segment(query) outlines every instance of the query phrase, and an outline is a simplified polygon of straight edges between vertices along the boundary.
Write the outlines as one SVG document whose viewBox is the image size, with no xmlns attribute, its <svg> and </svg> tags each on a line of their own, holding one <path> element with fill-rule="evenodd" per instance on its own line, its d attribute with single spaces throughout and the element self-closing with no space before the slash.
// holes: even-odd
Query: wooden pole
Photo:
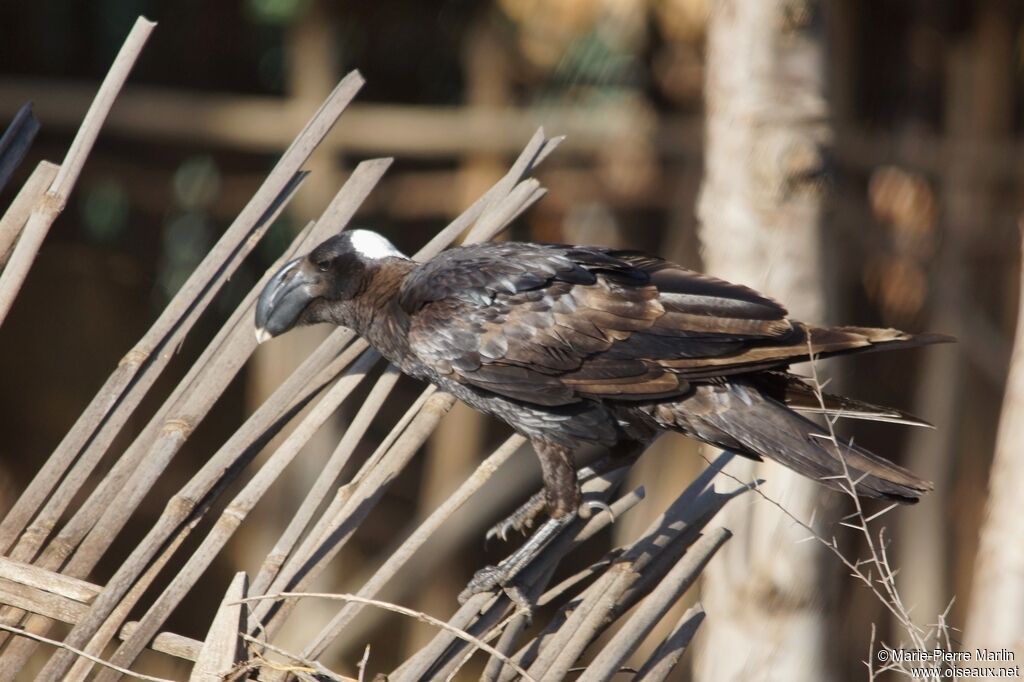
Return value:
<svg viewBox="0 0 1024 682">
<path fill-rule="evenodd" d="M 972 652 L 979 648 L 1011 650 L 1019 663 L 1024 655 L 1024 522 L 1024 496 L 1021 492 L 1024 481 L 1024 459 L 1021 455 L 1024 444 L 1024 268 L 1022 274 L 1015 343 L 1002 407 L 993 466 L 989 475 L 989 497 L 974 566 L 974 573 L 965 632 L 965 650 Z M 1020 224 L 1024 238 L 1024 218 Z"/>
<path fill-rule="evenodd" d="M 823 1 L 769 2 L 762 0 L 720 0 L 712 5 L 707 56 L 705 176 L 698 207 L 707 273 L 749 286 L 785 302 L 795 319 L 825 323 L 824 273 L 821 260 L 825 149 L 829 141 L 824 84 Z M 706 572 L 702 599 L 709 615 L 695 667 L 695 679 L 705 682 L 748 680 L 755 671 L 771 671 L 771 678 L 796 682 L 820 682 L 831 678 L 827 661 L 828 620 L 824 611 L 823 550 L 815 543 L 798 543 L 806 534 L 779 511 L 766 504 L 731 505 L 723 522 L 736 536 Z M 762 490 L 801 519 L 811 518 L 821 505 L 823 487 L 775 464 L 758 465 L 739 458 L 728 469 L 742 480 L 766 479 Z"/>
</svg>

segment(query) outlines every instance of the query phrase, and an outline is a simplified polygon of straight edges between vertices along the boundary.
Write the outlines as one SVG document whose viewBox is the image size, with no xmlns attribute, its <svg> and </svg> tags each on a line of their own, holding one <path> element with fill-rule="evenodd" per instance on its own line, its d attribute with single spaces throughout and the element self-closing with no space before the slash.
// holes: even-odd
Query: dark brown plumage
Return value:
<svg viewBox="0 0 1024 682">
<path fill-rule="evenodd" d="M 896 330 L 855 327 L 818 327 L 789 319 L 784 307 L 748 288 L 701 275 L 647 254 L 602 248 L 511 243 L 493 243 L 454 248 L 421 265 L 407 259 L 375 232 L 344 232 L 278 271 L 259 298 L 256 321 L 260 338 L 277 335 L 297 324 L 331 322 L 353 328 L 407 374 L 430 381 L 480 410 L 495 415 L 531 439 L 542 461 L 549 513 L 556 519 L 575 511 L 580 499 L 570 452 L 587 443 L 639 452 L 663 431 L 675 430 L 748 457 L 773 459 L 834 489 L 844 468 L 822 428 L 793 410 L 823 411 L 814 390 L 786 369 L 809 358 L 909 347 L 950 340 L 940 335 L 910 335 Z M 859 447 L 844 447 L 847 467 L 860 495 L 913 502 L 932 486 L 908 471 Z M 916 422 L 902 413 L 837 396 L 825 396 L 824 411 L 889 421 Z"/>
</svg>

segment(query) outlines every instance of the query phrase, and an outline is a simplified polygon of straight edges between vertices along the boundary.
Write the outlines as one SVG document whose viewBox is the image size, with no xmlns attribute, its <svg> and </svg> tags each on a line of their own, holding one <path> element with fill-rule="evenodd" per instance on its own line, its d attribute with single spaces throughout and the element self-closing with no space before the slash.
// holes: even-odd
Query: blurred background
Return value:
<svg viewBox="0 0 1024 682">
<path fill-rule="evenodd" d="M 106 377 L 244 205 L 300 126 L 346 71 L 358 67 L 368 82 L 310 167 L 312 175 L 271 233 L 190 337 L 152 395 L 163 396 L 297 229 L 319 213 L 358 160 L 394 155 L 396 162 L 354 221 L 379 230 L 408 252 L 416 249 L 499 178 L 537 126 L 568 138 L 537 175 L 550 193 L 510 231 L 509 238 L 622 246 L 647 250 L 696 269 L 704 267 L 696 208 L 704 170 L 705 86 L 710 0 L 387 0 L 372 3 L 319 0 L 100 0 L 89 2 L 0 3 L 0 123 L 30 100 L 43 126 L 29 156 L 0 199 L 5 206 L 39 159 L 59 160 L 127 31 L 140 13 L 160 23 L 116 104 L 68 206 L 48 238 L 0 338 L 0 508 L 7 509 Z M 889 517 L 894 559 L 915 614 L 938 614 L 955 595 L 949 622 L 964 626 L 1016 314 L 1020 257 L 1018 226 L 1024 206 L 1024 4 L 1010 0 L 834 0 L 821 16 L 826 58 L 823 77 L 830 126 L 820 244 L 827 280 L 826 321 L 957 334 L 958 346 L 829 363 L 829 371 L 850 395 L 903 408 L 940 426 L 933 432 L 864 424 L 844 425 L 844 434 L 936 481 L 936 491 L 922 504 Z M 410 527 L 449 495 L 484 452 L 508 434 L 504 427 L 457 406 L 357 537 L 324 589 L 349 590 Z M 176 612 L 167 629 L 200 638 L 232 572 L 262 560 L 350 416 L 341 413 L 241 533 L 197 596 Z M 155 519 L 167 498 L 311 349 L 320 330 L 262 347 L 245 375 L 227 392 L 154 492 L 147 508 Z M 539 477 L 533 457 L 523 454 L 488 507 L 453 531 L 456 564 L 422 568 L 389 597 L 442 617 L 475 568 L 506 553 L 506 546 L 483 547 L 482 531 L 527 494 Z M 828 667 L 834 679 L 862 679 L 873 622 L 884 640 L 890 632 L 887 614 L 862 586 L 844 582 L 836 569 L 836 588 L 821 606 L 824 624 L 842 644 Z M 666 437 L 634 470 L 652 502 L 617 523 L 606 543 L 637 533 L 704 465 L 692 442 Z M 367 640 L 382 668 L 415 650 L 432 632 L 416 622 L 374 616 L 324 663 L 357 661 Z M 146 530 L 142 522 L 117 541 L 126 548 Z M 99 583 L 117 567 L 107 563 L 92 578 Z"/>
</svg>

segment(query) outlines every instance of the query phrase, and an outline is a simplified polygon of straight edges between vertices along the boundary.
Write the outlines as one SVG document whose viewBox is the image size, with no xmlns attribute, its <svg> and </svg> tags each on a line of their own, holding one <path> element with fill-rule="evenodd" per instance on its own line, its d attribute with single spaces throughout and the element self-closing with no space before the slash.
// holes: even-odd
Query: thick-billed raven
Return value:
<svg viewBox="0 0 1024 682">
<path fill-rule="evenodd" d="M 491 574 L 485 588 L 510 576 L 577 511 L 581 501 L 572 452 L 585 445 L 601 445 L 625 456 L 636 456 L 663 431 L 676 431 L 753 459 L 769 458 L 834 489 L 847 471 L 859 495 L 913 503 L 932 486 L 907 470 L 858 446 L 843 446 L 845 466 L 825 430 L 797 412 L 821 412 L 888 421 L 921 423 L 897 411 L 817 391 L 787 368 L 810 357 L 913 347 L 950 339 L 940 335 L 911 335 L 897 330 L 856 327 L 818 327 L 789 319 L 784 306 L 750 289 L 705 276 L 648 254 L 606 248 L 525 243 L 489 243 L 453 248 L 422 264 L 407 258 L 382 236 L 366 230 L 345 231 L 283 266 L 266 285 L 256 307 L 257 338 L 262 341 L 302 324 L 329 323 L 352 328 L 404 373 L 430 382 L 483 412 L 494 415 L 531 440 L 542 466 L 548 522 L 524 548 Z"/>
</svg>

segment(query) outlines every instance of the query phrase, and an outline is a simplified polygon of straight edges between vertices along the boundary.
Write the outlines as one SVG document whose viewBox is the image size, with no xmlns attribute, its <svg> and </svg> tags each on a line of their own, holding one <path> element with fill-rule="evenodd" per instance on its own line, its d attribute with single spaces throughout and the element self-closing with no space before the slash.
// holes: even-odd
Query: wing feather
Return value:
<svg viewBox="0 0 1024 682">
<path fill-rule="evenodd" d="M 692 381 L 705 382 L 716 377 L 784 367 L 807 358 L 809 341 L 817 355 L 864 350 L 874 345 L 915 344 L 915 338 L 901 332 L 850 327 L 819 328 L 788 320 L 784 307 L 750 289 L 711 278 L 644 254 L 591 247 L 571 247 L 503 242 L 451 249 L 413 271 L 404 283 L 399 302 L 410 317 L 409 345 L 419 359 L 439 375 L 517 400 L 546 405 L 566 404 L 586 399 L 654 400 L 688 393 Z"/>
</svg>

